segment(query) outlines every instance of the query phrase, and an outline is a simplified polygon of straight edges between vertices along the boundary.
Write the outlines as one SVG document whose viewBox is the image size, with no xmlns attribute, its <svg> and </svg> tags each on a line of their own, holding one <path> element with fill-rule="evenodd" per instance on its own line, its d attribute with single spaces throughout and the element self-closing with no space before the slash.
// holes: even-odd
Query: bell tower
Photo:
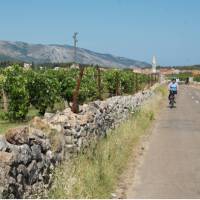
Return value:
<svg viewBox="0 0 200 200">
<path fill-rule="evenodd" d="M 152 61 L 152 73 L 156 73 L 156 68 L 157 64 L 156 63 L 156 58 L 157 57 L 153 56 Z"/>
</svg>

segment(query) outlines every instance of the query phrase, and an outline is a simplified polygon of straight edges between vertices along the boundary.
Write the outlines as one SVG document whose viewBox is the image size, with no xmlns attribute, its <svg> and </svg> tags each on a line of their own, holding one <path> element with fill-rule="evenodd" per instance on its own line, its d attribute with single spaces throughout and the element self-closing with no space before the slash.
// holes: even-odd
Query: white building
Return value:
<svg viewBox="0 0 200 200">
<path fill-rule="evenodd" d="M 156 73 L 156 66 L 157 68 L 156 58 L 157 57 L 153 56 L 152 61 L 152 73 Z"/>
<path fill-rule="evenodd" d="M 59 70 L 61 68 L 59 67 L 54 67 L 54 70 Z"/>
<path fill-rule="evenodd" d="M 71 65 L 70 68 L 72 68 L 79 69 L 79 64 L 75 64 L 75 63 Z"/>
<path fill-rule="evenodd" d="M 32 65 L 33 64 L 28 63 L 24 63 L 24 68 L 26 69 L 30 69 Z"/>
</svg>

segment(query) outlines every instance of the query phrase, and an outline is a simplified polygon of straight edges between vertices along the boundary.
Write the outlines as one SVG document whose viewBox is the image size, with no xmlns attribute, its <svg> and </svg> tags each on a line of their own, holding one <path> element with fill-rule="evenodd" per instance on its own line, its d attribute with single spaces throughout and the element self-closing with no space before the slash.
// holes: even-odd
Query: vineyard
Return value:
<svg viewBox="0 0 200 200">
<path fill-rule="evenodd" d="M 158 74 L 153 74 L 149 75 L 133 73 L 131 70 L 103 69 L 99 67 L 86 67 L 81 65 L 79 69 L 69 68 L 56 70 L 50 69 L 41 70 L 37 69 L 37 70 L 32 69 L 26 70 L 18 65 L 14 65 L 6 68 L 0 71 L 1 110 L 1 118 L 7 119 L 10 121 L 21 121 L 25 120 L 30 110 L 34 108 L 38 113 L 39 115 L 43 115 L 47 112 L 54 112 L 59 109 L 62 110 L 66 105 L 71 107 L 72 111 L 76 113 L 79 112 L 79 105 L 96 100 L 102 100 L 109 97 L 119 95 L 128 95 L 133 94 L 140 90 L 142 90 L 146 87 L 149 87 L 158 80 Z"/>
<path fill-rule="evenodd" d="M 177 78 L 181 81 L 184 81 L 188 78 L 192 76 L 192 73 L 190 72 L 185 72 L 183 73 L 175 74 L 171 74 L 166 77 L 170 78 L 168 79 Z"/>
<path fill-rule="evenodd" d="M 190 78 L 188 77 L 193 77 L 193 80 L 197 82 L 200 82 L 200 75 L 197 74 L 197 75 L 192 74 L 192 72 L 185 72 L 183 73 L 175 74 L 171 74 L 167 76 L 169 78 L 167 79 L 177 78 L 181 81 L 186 81 L 186 79 Z"/>
<path fill-rule="evenodd" d="M 198 75 L 196 76 L 194 76 L 194 81 L 200 82 L 200 76 Z"/>
</svg>

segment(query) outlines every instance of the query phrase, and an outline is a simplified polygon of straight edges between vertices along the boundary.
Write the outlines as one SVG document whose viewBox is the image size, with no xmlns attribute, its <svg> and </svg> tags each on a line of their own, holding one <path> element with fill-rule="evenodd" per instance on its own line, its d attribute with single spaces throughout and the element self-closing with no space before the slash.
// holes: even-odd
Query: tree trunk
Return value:
<svg viewBox="0 0 200 200">
<path fill-rule="evenodd" d="M 77 82 L 76 87 L 73 93 L 73 101 L 72 108 L 72 112 L 77 113 L 78 113 L 79 110 L 78 105 L 78 99 L 79 91 L 81 83 L 82 77 L 83 77 L 84 67 L 80 67 L 82 66 L 78 67 L 80 68 L 80 72 L 78 78 L 77 77 Z"/>
</svg>

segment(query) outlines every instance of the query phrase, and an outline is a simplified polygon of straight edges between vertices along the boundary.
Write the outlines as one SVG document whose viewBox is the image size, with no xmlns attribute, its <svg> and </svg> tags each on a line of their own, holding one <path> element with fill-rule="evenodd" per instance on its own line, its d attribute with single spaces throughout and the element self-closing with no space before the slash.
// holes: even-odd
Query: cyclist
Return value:
<svg viewBox="0 0 200 200">
<path fill-rule="evenodd" d="M 170 99 L 170 96 L 171 94 L 175 96 L 176 94 L 177 96 L 178 88 L 178 83 L 177 83 L 175 78 L 174 77 L 170 83 L 169 82 L 168 88 L 169 92 L 169 96 L 168 99 Z M 175 100 L 174 102 L 176 103 Z"/>
</svg>

